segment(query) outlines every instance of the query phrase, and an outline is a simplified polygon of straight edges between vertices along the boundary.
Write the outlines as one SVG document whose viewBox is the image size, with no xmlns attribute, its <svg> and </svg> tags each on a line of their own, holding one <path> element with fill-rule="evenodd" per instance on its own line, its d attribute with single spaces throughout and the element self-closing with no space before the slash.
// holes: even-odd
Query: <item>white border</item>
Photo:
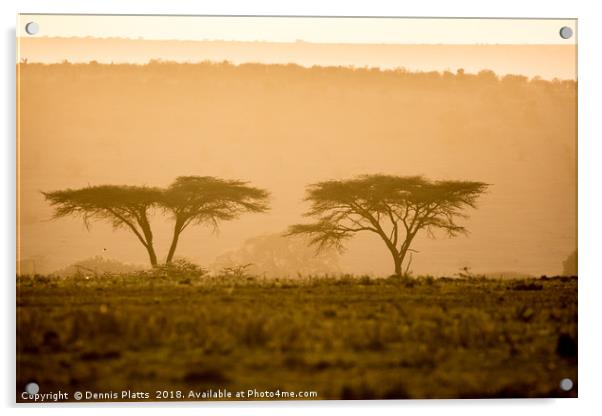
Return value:
<svg viewBox="0 0 602 416">
<path fill-rule="evenodd" d="M 34 408 L 14 408 L 14 343 L 15 195 L 15 22 L 17 13 L 62 13 L 177 14 L 294 15 L 493 17 L 579 18 L 579 263 L 580 268 L 579 297 L 579 399 L 547 400 L 499 400 L 382 402 L 250 403 L 213 403 L 166 407 L 132 404 L 122 407 L 105 405 L 87 406 L 84 411 L 91 415 L 104 415 L 108 412 L 120 414 L 141 411 L 148 415 L 211 414 L 305 415 L 309 412 L 321 415 L 343 412 L 354 415 L 376 412 L 384 414 L 473 415 L 543 414 L 550 415 L 577 415 L 598 414 L 602 407 L 600 378 L 602 347 L 600 328 L 602 284 L 599 262 L 600 246 L 596 244 L 602 234 L 602 200 L 600 196 L 602 169 L 600 107 L 602 72 L 599 43 L 602 38 L 602 18 L 595 1 L 564 1 L 528 2 L 521 0 L 499 0 L 495 3 L 480 1 L 455 0 L 399 2 L 349 0 L 345 1 L 307 0 L 284 1 L 240 0 L 236 1 L 136 0 L 89 0 L 78 2 L 66 0 L 22 0 L 18 2 L 6 0 L 0 2 L 2 27 L 2 90 L 4 96 L 0 102 L 4 135 L 1 166 L 3 201 L 0 205 L 3 236 L 1 242 L 0 261 L 3 266 L 1 311 L 4 335 L 1 342 L 0 406 L 10 408 L 3 414 L 31 414 Z M 45 414 L 80 414 L 83 408 L 71 406 L 45 406 Z"/>
</svg>

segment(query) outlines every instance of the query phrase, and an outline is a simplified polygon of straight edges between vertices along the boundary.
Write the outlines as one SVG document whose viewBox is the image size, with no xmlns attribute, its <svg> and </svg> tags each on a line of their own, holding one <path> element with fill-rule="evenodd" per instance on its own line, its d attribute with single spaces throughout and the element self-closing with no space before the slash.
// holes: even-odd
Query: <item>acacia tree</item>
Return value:
<svg viewBox="0 0 602 416">
<path fill-rule="evenodd" d="M 149 220 L 150 210 L 162 201 L 162 189 L 150 187 L 103 185 L 101 186 L 93 186 L 75 190 L 71 189 L 49 192 L 42 192 L 46 199 L 55 210 L 53 218 L 58 218 L 72 215 L 81 217 L 87 229 L 90 229 L 90 220 L 109 220 L 114 228 L 126 228 L 133 232 L 137 238 L 147 251 L 151 265 L 157 266 L 157 258 L 153 244 L 153 235 Z"/>
<path fill-rule="evenodd" d="M 269 195 L 267 191 L 247 185 L 247 182 L 236 180 L 226 180 L 214 177 L 184 176 L 176 179 L 163 194 L 162 206 L 175 220 L 171 245 L 166 260 L 166 265 L 172 262 L 180 235 L 189 225 L 202 224 L 207 224 L 217 228 L 220 222 L 234 219 L 247 212 L 264 212 L 268 210 L 267 200 Z"/>
<path fill-rule="evenodd" d="M 318 245 L 318 250 L 333 246 L 342 251 L 344 242 L 359 232 L 372 232 L 380 237 L 393 257 L 395 275 L 402 276 L 402 266 L 415 236 L 423 229 L 432 236 L 436 229 L 442 229 L 451 237 L 468 231 L 455 221 L 459 218 L 467 218 L 463 210 L 469 207 L 474 208 L 477 198 L 486 191 L 488 185 L 482 182 L 460 181 L 432 181 L 419 176 L 364 175 L 348 180 L 319 182 L 308 186 L 306 200 L 311 202 L 311 209 L 304 215 L 316 219 L 315 223 L 294 225 L 289 228 L 288 235 L 306 234 L 311 237 L 311 244 Z"/>
</svg>

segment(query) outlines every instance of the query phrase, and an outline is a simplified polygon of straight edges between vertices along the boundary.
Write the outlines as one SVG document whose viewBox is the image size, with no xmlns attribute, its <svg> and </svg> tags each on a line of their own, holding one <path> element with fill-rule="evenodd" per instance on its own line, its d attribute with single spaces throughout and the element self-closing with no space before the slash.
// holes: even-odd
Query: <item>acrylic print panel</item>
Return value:
<svg viewBox="0 0 602 416">
<path fill-rule="evenodd" d="M 18 236 L 16 401 L 131 401 L 274 400 L 577 397 L 577 333 L 576 20 L 21 15 L 18 19 Z"/>
</svg>

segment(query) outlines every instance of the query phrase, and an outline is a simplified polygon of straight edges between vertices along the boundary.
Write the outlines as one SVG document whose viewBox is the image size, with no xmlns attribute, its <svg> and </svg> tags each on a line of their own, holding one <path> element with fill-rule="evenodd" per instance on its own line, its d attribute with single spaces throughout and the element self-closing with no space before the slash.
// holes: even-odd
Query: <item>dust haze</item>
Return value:
<svg viewBox="0 0 602 416">
<path fill-rule="evenodd" d="M 19 95 L 19 191 L 20 259 L 27 272 L 48 273 L 98 254 L 124 263 L 146 264 L 145 252 L 131 234 L 97 221 L 87 230 L 79 219 L 66 218 L 51 222 L 52 210 L 40 192 L 105 184 L 168 186 L 177 176 L 194 175 L 240 179 L 270 191 L 270 211 L 223 223 L 217 233 L 206 227 L 193 227 L 183 234 L 177 254 L 205 266 L 238 252 L 252 241 L 280 234 L 290 225 L 299 222 L 308 206 L 303 200 L 307 184 L 365 174 L 420 175 L 435 179 L 478 180 L 492 185 L 463 223 L 470 231 L 469 236 L 455 238 L 418 236 L 413 246 L 417 251 L 411 268 L 417 273 L 449 276 L 465 266 L 482 273 L 510 271 L 527 274 L 558 274 L 566 257 L 576 250 L 576 81 L 532 79 L 533 72 L 504 75 L 505 69 L 417 72 L 404 69 L 303 66 L 299 64 L 206 62 L 199 63 L 153 62 L 146 64 L 61 63 L 45 64 L 28 61 L 18 64 Z M 358 235 L 330 270 L 388 276 L 391 262 L 375 237 Z M 164 258 L 169 246 L 171 221 L 156 213 L 153 224 L 158 255 Z M 466 56 L 466 69 L 479 60 L 478 47 Z M 490 52 L 508 47 L 488 45 Z"/>
</svg>

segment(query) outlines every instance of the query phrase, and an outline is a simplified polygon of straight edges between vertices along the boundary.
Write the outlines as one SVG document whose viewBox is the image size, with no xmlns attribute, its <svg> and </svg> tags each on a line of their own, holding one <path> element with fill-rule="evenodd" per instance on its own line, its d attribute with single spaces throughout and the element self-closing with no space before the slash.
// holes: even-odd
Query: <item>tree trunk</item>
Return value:
<svg viewBox="0 0 602 416">
<path fill-rule="evenodd" d="M 403 273 L 402 266 L 408 251 L 410 248 L 411 243 L 416 234 L 417 230 L 413 232 L 406 236 L 406 239 L 400 248 L 399 251 L 398 255 L 396 259 L 397 260 L 399 261 L 399 276 L 402 276 Z M 397 268 L 397 264 L 396 262 L 396 266 Z"/>
<path fill-rule="evenodd" d="M 174 227 L 174 231 L 171 244 L 170 247 L 166 260 L 166 264 L 170 264 L 172 261 L 175 254 L 176 249 L 178 242 L 179 236 L 182 230 L 182 229 L 181 225 L 179 221 L 176 221 L 176 223 Z"/>
<path fill-rule="evenodd" d="M 389 246 L 389 249 L 391 253 L 394 263 L 394 275 L 398 277 L 401 277 L 402 269 L 402 262 L 400 259 L 399 254 L 396 249 L 395 250 L 393 246 Z"/>
<path fill-rule="evenodd" d="M 171 245 L 166 260 L 166 264 L 170 264 L 172 261 L 174 256 L 178 241 L 179 235 L 179 233 L 175 233 L 173 237 Z"/>
<path fill-rule="evenodd" d="M 394 256 L 395 272 L 395 276 L 400 277 L 401 277 L 402 273 L 402 263 L 400 259 L 396 256 Z"/>
<path fill-rule="evenodd" d="M 400 274 L 398 275 L 402 276 L 404 273 L 402 267 L 407 253 L 407 249 L 403 247 L 402 247 L 398 256 L 399 266 L 400 270 Z"/>
<path fill-rule="evenodd" d="M 157 265 L 157 259 L 156 254 L 152 245 L 152 242 L 150 245 L 146 247 L 148 252 L 149 257 L 152 267 L 156 267 Z"/>
<path fill-rule="evenodd" d="M 154 249 L 153 242 L 153 236 L 151 228 L 145 210 L 139 214 L 139 218 L 138 223 L 144 235 L 144 240 L 143 244 L 147 250 L 152 267 L 157 267 L 157 257 Z"/>
</svg>

